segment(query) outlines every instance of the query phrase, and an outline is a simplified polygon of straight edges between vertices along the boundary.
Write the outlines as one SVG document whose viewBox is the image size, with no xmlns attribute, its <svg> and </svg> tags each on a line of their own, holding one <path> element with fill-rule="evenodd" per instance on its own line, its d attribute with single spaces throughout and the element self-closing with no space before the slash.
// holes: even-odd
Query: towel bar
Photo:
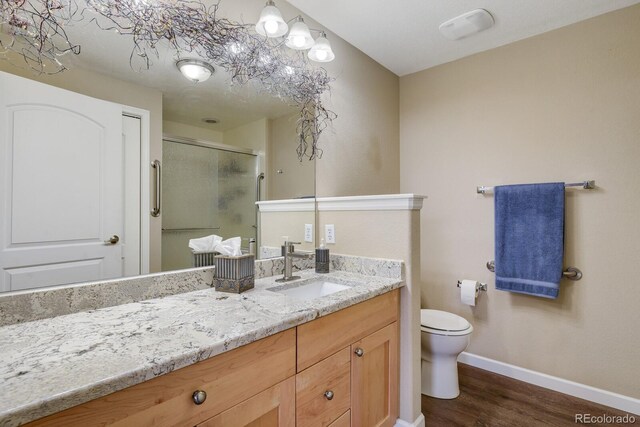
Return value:
<svg viewBox="0 0 640 427">
<path fill-rule="evenodd" d="M 595 180 L 587 180 L 589 181 L 585 181 L 573 183 L 567 183 L 566 182 L 565 187 L 581 187 L 584 189 L 595 189 Z M 480 186 L 479 186 L 475 189 L 477 189 L 477 194 L 485 194 L 490 191 L 492 191 L 494 187 Z"/>
<path fill-rule="evenodd" d="M 582 272 L 578 268 L 574 267 L 567 267 L 562 273 L 564 278 L 575 281 L 582 279 Z M 486 263 L 487 269 L 495 273 L 495 261 L 492 260 Z"/>
</svg>

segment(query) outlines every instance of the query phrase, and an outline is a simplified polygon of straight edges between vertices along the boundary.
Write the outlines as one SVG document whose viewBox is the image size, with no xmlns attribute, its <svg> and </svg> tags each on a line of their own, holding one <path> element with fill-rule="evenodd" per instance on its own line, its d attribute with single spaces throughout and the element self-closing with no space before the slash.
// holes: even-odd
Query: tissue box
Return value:
<svg viewBox="0 0 640 427">
<path fill-rule="evenodd" d="M 214 286 L 217 291 L 236 293 L 241 293 L 247 290 L 254 288 L 255 276 L 254 272 L 255 268 L 255 255 L 249 254 L 240 256 L 215 256 L 215 269 Z"/>
</svg>

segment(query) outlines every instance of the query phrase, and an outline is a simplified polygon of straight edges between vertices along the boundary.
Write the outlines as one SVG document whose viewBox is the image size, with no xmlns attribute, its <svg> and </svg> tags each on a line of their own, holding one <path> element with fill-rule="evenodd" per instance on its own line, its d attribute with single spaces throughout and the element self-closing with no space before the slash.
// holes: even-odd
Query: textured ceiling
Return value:
<svg viewBox="0 0 640 427">
<path fill-rule="evenodd" d="M 287 0 L 292 4 L 396 74 L 402 76 L 545 32 L 640 2 L 640 0 L 405 0 L 398 1 L 366 0 Z M 477 8 L 487 9 L 495 18 L 495 26 L 471 37 L 457 41 L 446 40 L 437 30 L 440 24 L 454 17 Z"/>
</svg>

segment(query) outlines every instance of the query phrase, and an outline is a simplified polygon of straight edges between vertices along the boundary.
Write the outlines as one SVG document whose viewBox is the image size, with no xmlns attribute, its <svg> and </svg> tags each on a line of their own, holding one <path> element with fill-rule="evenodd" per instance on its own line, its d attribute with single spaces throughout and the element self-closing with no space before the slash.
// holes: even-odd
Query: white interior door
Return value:
<svg viewBox="0 0 640 427">
<path fill-rule="evenodd" d="M 141 118 L 124 115 L 122 119 L 123 125 L 124 157 L 124 232 L 120 242 L 123 246 L 122 250 L 123 262 L 123 276 L 128 277 L 141 274 L 141 169 Z"/>
<path fill-rule="evenodd" d="M 123 236 L 124 226 L 123 139 L 122 106 L 0 72 L 0 292 L 117 277 L 123 276 L 122 243 L 104 243 L 113 236 Z"/>
</svg>

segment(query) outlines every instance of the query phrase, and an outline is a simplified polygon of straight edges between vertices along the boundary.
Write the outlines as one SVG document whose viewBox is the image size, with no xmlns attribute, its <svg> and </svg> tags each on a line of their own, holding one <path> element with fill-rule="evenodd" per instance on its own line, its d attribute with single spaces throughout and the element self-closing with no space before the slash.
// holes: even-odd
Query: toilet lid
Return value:
<svg viewBox="0 0 640 427">
<path fill-rule="evenodd" d="M 469 322 L 460 316 L 447 312 L 438 310 L 426 309 L 421 309 L 421 326 L 436 330 L 449 331 L 462 331 L 467 329 L 471 326 Z"/>
</svg>

